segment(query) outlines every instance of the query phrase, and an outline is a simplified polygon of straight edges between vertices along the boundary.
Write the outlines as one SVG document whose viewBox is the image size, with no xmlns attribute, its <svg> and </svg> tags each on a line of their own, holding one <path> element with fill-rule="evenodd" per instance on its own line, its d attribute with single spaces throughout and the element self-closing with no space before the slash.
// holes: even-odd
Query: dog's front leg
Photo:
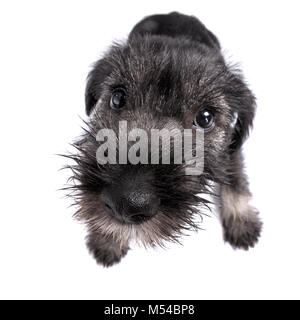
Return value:
<svg viewBox="0 0 300 320">
<path fill-rule="evenodd" d="M 104 236 L 101 234 L 93 231 L 88 234 L 87 239 L 87 246 L 90 252 L 94 257 L 98 263 L 106 267 L 112 266 L 114 264 L 120 262 L 121 258 L 125 256 L 129 249 L 128 245 L 123 244 L 119 243 L 110 236 Z"/>
<path fill-rule="evenodd" d="M 253 207 L 249 203 L 251 196 L 248 186 L 247 178 L 244 172 L 243 165 L 243 160 L 240 151 L 239 151 L 231 155 L 229 166 L 230 175 L 228 179 L 229 184 L 220 185 L 220 202 L 221 206 L 220 210 L 221 218 L 224 234 L 224 240 L 230 243 L 235 248 L 242 248 L 247 250 L 249 247 L 253 247 L 257 241 L 260 235 L 262 224 L 258 216 L 258 211 Z"/>
</svg>

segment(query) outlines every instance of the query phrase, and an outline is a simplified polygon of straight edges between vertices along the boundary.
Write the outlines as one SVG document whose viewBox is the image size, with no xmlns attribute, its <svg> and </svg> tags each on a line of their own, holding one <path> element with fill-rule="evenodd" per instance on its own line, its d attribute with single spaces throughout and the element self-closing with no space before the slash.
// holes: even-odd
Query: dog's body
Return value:
<svg viewBox="0 0 300 320">
<path fill-rule="evenodd" d="M 126 43 L 114 46 L 95 65 L 88 78 L 86 93 L 86 111 L 89 116 L 88 127 L 80 140 L 76 144 L 79 153 L 70 157 L 77 162 L 71 168 L 74 174 L 74 197 L 78 206 L 77 217 L 87 223 L 89 233 L 86 244 L 98 262 L 107 267 L 119 261 L 128 252 L 130 240 L 136 239 L 147 245 L 163 245 L 165 240 L 177 241 L 183 230 L 197 227 L 192 218 L 201 211 L 201 206 L 208 206 L 208 202 L 199 195 L 207 193 L 219 196 L 220 215 L 224 231 L 224 238 L 234 247 L 247 249 L 255 244 L 260 234 L 261 224 L 256 210 L 249 205 L 250 195 L 246 176 L 243 171 L 241 147 L 252 124 L 255 110 L 255 98 L 245 84 L 239 72 L 227 65 L 223 58 L 217 38 L 200 23 L 196 18 L 175 13 L 167 15 L 156 15 L 146 18 L 137 24 L 131 32 Z M 196 128 L 204 130 L 204 168 L 202 175 L 192 176 L 184 174 L 185 164 L 114 164 L 100 165 L 95 158 L 99 144 L 96 138 L 100 129 L 118 130 L 119 121 L 127 121 L 128 128 L 141 128 L 148 131 L 154 128 L 159 129 L 180 130 Z M 211 182 L 218 184 L 218 188 L 211 189 Z"/>
</svg>

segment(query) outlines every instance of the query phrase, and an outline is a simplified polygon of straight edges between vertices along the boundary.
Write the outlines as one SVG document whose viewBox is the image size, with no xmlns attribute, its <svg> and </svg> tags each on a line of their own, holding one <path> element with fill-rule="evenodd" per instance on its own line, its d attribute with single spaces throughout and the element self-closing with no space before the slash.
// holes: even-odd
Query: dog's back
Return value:
<svg viewBox="0 0 300 320">
<path fill-rule="evenodd" d="M 169 14 L 162 14 L 154 15 L 147 17 L 135 25 L 128 38 L 130 38 L 137 34 L 142 35 L 146 35 L 146 34 L 167 36 L 172 37 L 177 37 L 182 36 L 187 37 L 195 41 L 200 42 L 212 48 L 220 49 L 220 44 L 216 36 L 211 32 L 196 18 L 192 16 L 183 15 L 176 12 L 173 12 Z"/>
</svg>

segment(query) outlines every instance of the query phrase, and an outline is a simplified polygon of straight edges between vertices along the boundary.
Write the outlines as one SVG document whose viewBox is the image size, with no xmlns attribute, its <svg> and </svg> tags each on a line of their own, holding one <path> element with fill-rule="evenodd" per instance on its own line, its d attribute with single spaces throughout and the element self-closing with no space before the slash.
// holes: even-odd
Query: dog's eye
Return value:
<svg viewBox="0 0 300 320">
<path fill-rule="evenodd" d="M 119 88 L 114 90 L 111 96 L 110 103 L 110 107 L 113 109 L 118 110 L 124 107 L 125 105 L 125 93 L 124 89 Z"/>
<path fill-rule="evenodd" d="M 205 129 L 203 130 L 208 130 L 214 127 L 214 118 L 213 114 L 210 110 L 206 109 L 202 109 L 204 110 L 199 110 L 194 119 L 193 124 L 195 127 Z"/>
</svg>

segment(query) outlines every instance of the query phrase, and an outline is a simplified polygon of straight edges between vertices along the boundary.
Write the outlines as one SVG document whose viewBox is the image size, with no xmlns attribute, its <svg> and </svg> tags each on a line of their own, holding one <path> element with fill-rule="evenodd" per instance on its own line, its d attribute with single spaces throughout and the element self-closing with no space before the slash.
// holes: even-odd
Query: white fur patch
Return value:
<svg viewBox="0 0 300 320">
<path fill-rule="evenodd" d="M 224 186 L 221 189 L 221 197 L 222 213 L 222 217 L 225 218 L 233 217 L 244 216 L 244 217 L 252 213 L 252 210 L 249 210 L 249 202 L 251 198 L 249 195 L 242 194 L 234 192 L 231 188 Z"/>
</svg>

